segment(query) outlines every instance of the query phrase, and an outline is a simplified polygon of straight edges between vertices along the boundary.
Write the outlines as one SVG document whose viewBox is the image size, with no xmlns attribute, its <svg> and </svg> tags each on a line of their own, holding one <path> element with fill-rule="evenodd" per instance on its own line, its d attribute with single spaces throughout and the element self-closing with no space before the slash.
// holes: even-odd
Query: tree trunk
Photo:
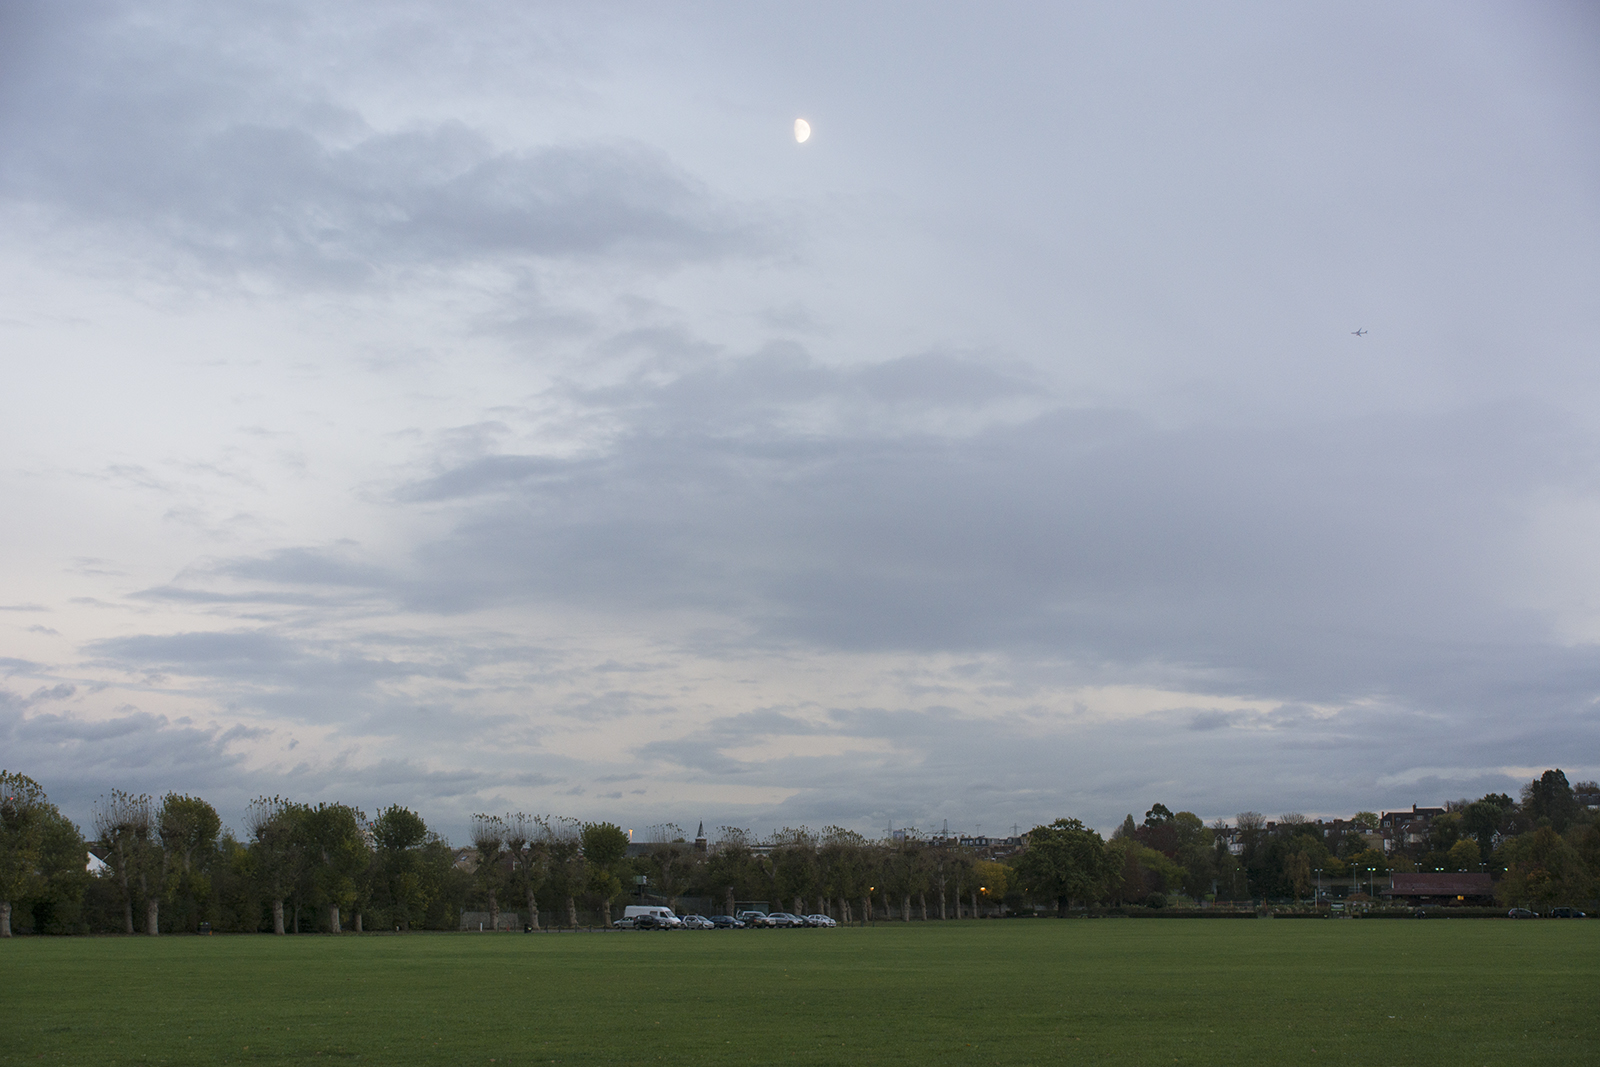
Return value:
<svg viewBox="0 0 1600 1067">
<path fill-rule="evenodd" d="M 273 932 L 276 936 L 285 934 L 284 910 L 284 904 L 282 900 L 274 900 L 272 904 L 273 926 Z"/>
<path fill-rule="evenodd" d="M 125 896 L 124 909 L 124 917 L 125 933 L 131 936 L 134 932 L 133 911 L 131 897 Z"/>
<path fill-rule="evenodd" d="M 499 907 L 496 892 L 490 889 L 489 896 L 489 928 L 490 932 L 494 932 L 498 930 Z"/>
<path fill-rule="evenodd" d="M 298 901 L 292 912 L 292 932 L 297 935 L 300 933 L 300 919 Z"/>
<path fill-rule="evenodd" d="M 928 911 L 925 891 L 918 891 L 921 920 L 925 922 L 928 921 Z"/>
<path fill-rule="evenodd" d="M 942 922 L 948 919 L 947 906 L 947 895 L 945 887 L 941 882 L 939 897 L 939 918 Z"/>
<path fill-rule="evenodd" d="M 148 936 L 157 936 L 159 932 L 158 927 L 158 919 L 159 899 L 152 897 L 146 902 L 146 931 Z"/>
<path fill-rule="evenodd" d="M 911 895 L 908 893 L 902 893 L 902 921 L 907 922 L 911 922 Z"/>
<path fill-rule="evenodd" d="M 727 915 L 736 917 L 735 912 L 736 904 L 734 887 L 727 887 L 725 908 Z"/>
<path fill-rule="evenodd" d="M 981 912 L 979 909 L 978 894 L 976 889 L 973 889 L 971 893 L 972 910 L 974 918 L 982 918 Z"/>
<path fill-rule="evenodd" d="M 529 925 L 531 929 L 536 931 L 540 929 L 537 900 L 535 892 L 530 888 L 526 892 L 528 910 L 530 918 Z"/>
<path fill-rule="evenodd" d="M 361 911 L 357 911 L 354 915 L 354 932 L 358 934 L 363 933 L 363 919 Z"/>
<path fill-rule="evenodd" d="M 608 928 L 612 926 L 611 910 L 612 906 L 611 901 L 607 900 L 604 904 L 603 912 L 604 926 Z"/>
<path fill-rule="evenodd" d="M 850 913 L 847 901 L 845 897 L 841 896 L 838 901 L 839 905 L 839 912 L 838 921 L 842 924 L 850 922 Z"/>
<path fill-rule="evenodd" d="M 795 915 L 804 915 L 804 906 L 802 898 L 797 896 L 794 900 Z"/>
<path fill-rule="evenodd" d="M 862 925 L 866 926 L 872 915 L 870 897 L 863 895 L 862 902 L 863 907 L 862 912 Z"/>
<path fill-rule="evenodd" d="M 341 934 L 340 915 L 340 910 L 337 903 L 330 903 L 328 906 L 328 925 L 330 934 Z"/>
<path fill-rule="evenodd" d="M 0 901 L 0 938 L 8 938 L 12 937 L 11 923 L 11 905 L 9 901 Z"/>
<path fill-rule="evenodd" d="M 578 924 L 577 919 L 577 915 L 574 898 L 570 896 L 566 899 L 567 925 L 570 928 L 576 929 Z"/>
</svg>

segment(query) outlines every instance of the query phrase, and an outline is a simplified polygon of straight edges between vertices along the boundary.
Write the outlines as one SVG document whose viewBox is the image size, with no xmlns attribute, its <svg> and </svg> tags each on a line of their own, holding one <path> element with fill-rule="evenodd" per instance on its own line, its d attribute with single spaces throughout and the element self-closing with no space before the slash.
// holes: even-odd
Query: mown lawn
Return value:
<svg viewBox="0 0 1600 1067">
<path fill-rule="evenodd" d="M 383 1064 L 1170 1064 L 1522 1065 L 1600 1063 L 1600 921 L 1177 921 L 1109 919 L 969 922 L 834 930 L 489 934 L 22 939 L 0 944 L 0 1064 L 311 1063 L 356 1059 Z"/>
</svg>

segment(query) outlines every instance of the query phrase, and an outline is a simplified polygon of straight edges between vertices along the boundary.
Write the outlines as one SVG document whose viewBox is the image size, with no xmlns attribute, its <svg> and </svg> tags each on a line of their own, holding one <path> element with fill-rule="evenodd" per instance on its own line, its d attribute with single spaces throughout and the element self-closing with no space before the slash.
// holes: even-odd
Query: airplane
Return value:
<svg viewBox="0 0 1600 1067">
<path fill-rule="evenodd" d="M 1368 331 L 1362 328 L 1356 331 L 1352 331 L 1352 334 L 1359 337 L 1365 335 Z"/>
</svg>

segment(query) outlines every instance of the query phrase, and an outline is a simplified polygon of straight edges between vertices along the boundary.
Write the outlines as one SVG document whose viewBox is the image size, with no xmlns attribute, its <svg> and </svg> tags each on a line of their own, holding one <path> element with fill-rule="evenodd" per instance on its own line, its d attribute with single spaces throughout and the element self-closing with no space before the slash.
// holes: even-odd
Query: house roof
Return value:
<svg viewBox="0 0 1600 1067">
<path fill-rule="evenodd" d="M 1484 873 L 1393 873 L 1391 877 L 1391 888 L 1382 891 L 1382 895 L 1395 896 L 1491 896 L 1493 891 L 1491 875 Z"/>
</svg>

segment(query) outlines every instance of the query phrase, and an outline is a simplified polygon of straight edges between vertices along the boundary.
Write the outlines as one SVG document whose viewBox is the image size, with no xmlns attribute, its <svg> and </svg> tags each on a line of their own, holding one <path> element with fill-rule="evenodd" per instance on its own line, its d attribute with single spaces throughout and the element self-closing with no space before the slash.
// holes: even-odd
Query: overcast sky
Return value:
<svg viewBox="0 0 1600 1067">
<path fill-rule="evenodd" d="M 1213 818 L 1247 810 L 1333 815 L 1509 790 L 1553 765 L 1575 780 L 1600 773 L 1600 19 L 1581 2 L 1159 5 L 70 3 L 0 1 L 0 765 L 35 776 L 80 821 L 106 789 L 203 794 L 233 823 L 256 794 L 411 807 L 459 838 L 471 812 L 519 810 L 647 824 L 999 830 L 1071 814 L 1105 830 L 1158 802 Z"/>
</svg>

